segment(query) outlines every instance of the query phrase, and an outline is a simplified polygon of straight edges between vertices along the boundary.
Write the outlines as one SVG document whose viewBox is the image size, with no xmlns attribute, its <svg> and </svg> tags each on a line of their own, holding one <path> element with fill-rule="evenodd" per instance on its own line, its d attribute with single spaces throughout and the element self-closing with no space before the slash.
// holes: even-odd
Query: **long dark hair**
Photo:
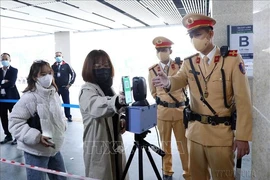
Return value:
<svg viewBox="0 0 270 180">
<path fill-rule="evenodd" d="M 35 78 L 37 78 L 38 74 L 41 70 L 43 66 L 47 66 L 51 69 L 52 69 L 49 63 L 43 60 L 37 60 L 35 61 L 34 61 L 30 68 L 30 70 L 29 74 L 27 78 L 27 84 L 28 84 L 24 91 L 22 92 L 24 93 L 28 91 L 35 91 L 36 89 L 36 84 L 35 86 L 36 81 Z M 57 85 L 56 86 L 55 82 L 53 78 L 52 84 L 56 89 L 57 90 L 58 90 Z M 52 72 L 53 74 L 53 69 Z"/>
</svg>

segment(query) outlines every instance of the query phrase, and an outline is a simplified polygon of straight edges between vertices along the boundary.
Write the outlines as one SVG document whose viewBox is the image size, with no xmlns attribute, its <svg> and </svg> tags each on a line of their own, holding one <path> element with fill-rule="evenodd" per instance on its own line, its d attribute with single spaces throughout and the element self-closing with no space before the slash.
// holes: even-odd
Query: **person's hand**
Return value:
<svg viewBox="0 0 270 180">
<path fill-rule="evenodd" d="M 64 88 L 68 90 L 71 86 L 72 85 L 68 85 Z"/>
<path fill-rule="evenodd" d="M 125 101 L 125 97 L 124 92 L 120 92 L 118 97 L 118 101 L 120 105 L 126 105 Z"/>
<path fill-rule="evenodd" d="M 120 133 L 123 134 L 126 130 L 126 120 L 124 119 L 120 119 Z"/>
<path fill-rule="evenodd" d="M 49 137 L 48 137 L 41 135 L 40 141 L 42 145 L 44 145 L 46 147 L 54 147 L 55 145 L 55 144 L 51 142 L 51 138 Z"/>
<path fill-rule="evenodd" d="M 246 155 L 248 155 L 250 152 L 250 150 L 248 141 L 245 141 L 235 140 L 233 146 L 233 150 L 234 152 L 237 148 L 237 159 L 239 159 Z"/>
<path fill-rule="evenodd" d="M 159 87 L 168 88 L 169 84 L 169 79 L 165 73 L 161 71 L 159 71 L 158 74 L 158 76 L 154 77 L 152 80 L 152 82 L 155 87 Z"/>
</svg>

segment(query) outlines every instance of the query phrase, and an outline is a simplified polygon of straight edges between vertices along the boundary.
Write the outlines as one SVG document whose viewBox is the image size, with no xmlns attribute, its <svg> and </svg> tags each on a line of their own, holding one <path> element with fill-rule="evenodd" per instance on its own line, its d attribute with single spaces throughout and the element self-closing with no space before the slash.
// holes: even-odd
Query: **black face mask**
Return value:
<svg viewBox="0 0 270 180">
<path fill-rule="evenodd" d="M 100 69 L 94 69 L 94 73 L 97 83 L 101 88 L 104 91 L 109 90 L 107 89 L 111 88 L 113 82 L 112 79 L 112 70 L 107 68 L 102 68 Z"/>
</svg>

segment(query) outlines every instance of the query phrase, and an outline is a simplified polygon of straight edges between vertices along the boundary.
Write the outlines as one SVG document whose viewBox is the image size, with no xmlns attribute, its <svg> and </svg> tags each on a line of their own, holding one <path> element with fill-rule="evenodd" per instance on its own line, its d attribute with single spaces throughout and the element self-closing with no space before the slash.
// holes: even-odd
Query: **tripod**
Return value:
<svg viewBox="0 0 270 180">
<path fill-rule="evenodd" d="M 162 179 L 159 173 L 152 156 L 150 152 L 149 151 L 149 147 L 158 154 L 163 157 L 165 154 L 166 153 L 156 146 L 151 144 L 144 140 L 144 139 L 146 136 L 150 131 L 149 130 L 140 134 L 135 134 L 135 140 L 134 145 L 131 152 L 129 157 L 125 168 L 121 180 L 124 180 L 130 165 L 136 150 L 138 147 L 139 155 L 138 153 L 139 163 L 139 180 L 143 180 L 143 151 L 141 150 L 145 149 L 145 151 L 151 163 L 152 167 L 154 170 L 158 180 L 162 180 Z"/>
</svg>

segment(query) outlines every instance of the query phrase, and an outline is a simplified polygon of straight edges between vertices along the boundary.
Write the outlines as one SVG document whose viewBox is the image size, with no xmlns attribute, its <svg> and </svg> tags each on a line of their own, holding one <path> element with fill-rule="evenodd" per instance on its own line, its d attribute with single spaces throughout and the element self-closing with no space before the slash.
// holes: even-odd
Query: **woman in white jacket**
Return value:
<svg viewBox="0 0 270 180">
<path fill-rule="evenodd" d="M 66 128 L 65 117 L 61 107 L 61 102 L 58 94 L 57 93 L 57 87 L 54 82 L 53 77 L 53 72 L 48 62 L 39 59 L 32 64 L 27 80 L 28 85 L 24 91 L 24 93 L 20 100 L 16 103 L 10 116 L 9 123 L 9 129 L 15 136 L 18 142 L 17 148 L 24 151 L 25 163 L 31 165 L 55 170 L 65 172 L 65 166 L 60 150 L 64 140 L 64 133 Z M 46 173 L 30 169 L 27 169 L 27 180 L 46 180 Z M 28 121 L 29 118 L 34 116 L 35 112 L 39 115 L 40 119 L 41 131 L 35 128 L 29 126 Z M 52 174 L 48 174 L 49 178 L 55 180 L 62 180 L 66 179 L 65 177 Z"/>
<path fill-rule="evenodd" d="M 125 106 L 124 97 L 123 95 L 118 95 L 113 92 L 112 88 L 114 72 L 112 63 L 107 53 L 102 50 L 92 50 L 87 56 L 84 62 L 82 73 L 82 76 L 85 83 L 82 87 L 79 99 L 80 110 L 82 115 L 84 127 L 83 140 L 85 171 L 86 176 L 92 178 L 103 180 L 117 180 L 121 179 L 125 165 L 125 155 L 123 143 L 121 135 L 124 129 L 123 121 L 120 121 L 120 109 Z"/>
</svg>

